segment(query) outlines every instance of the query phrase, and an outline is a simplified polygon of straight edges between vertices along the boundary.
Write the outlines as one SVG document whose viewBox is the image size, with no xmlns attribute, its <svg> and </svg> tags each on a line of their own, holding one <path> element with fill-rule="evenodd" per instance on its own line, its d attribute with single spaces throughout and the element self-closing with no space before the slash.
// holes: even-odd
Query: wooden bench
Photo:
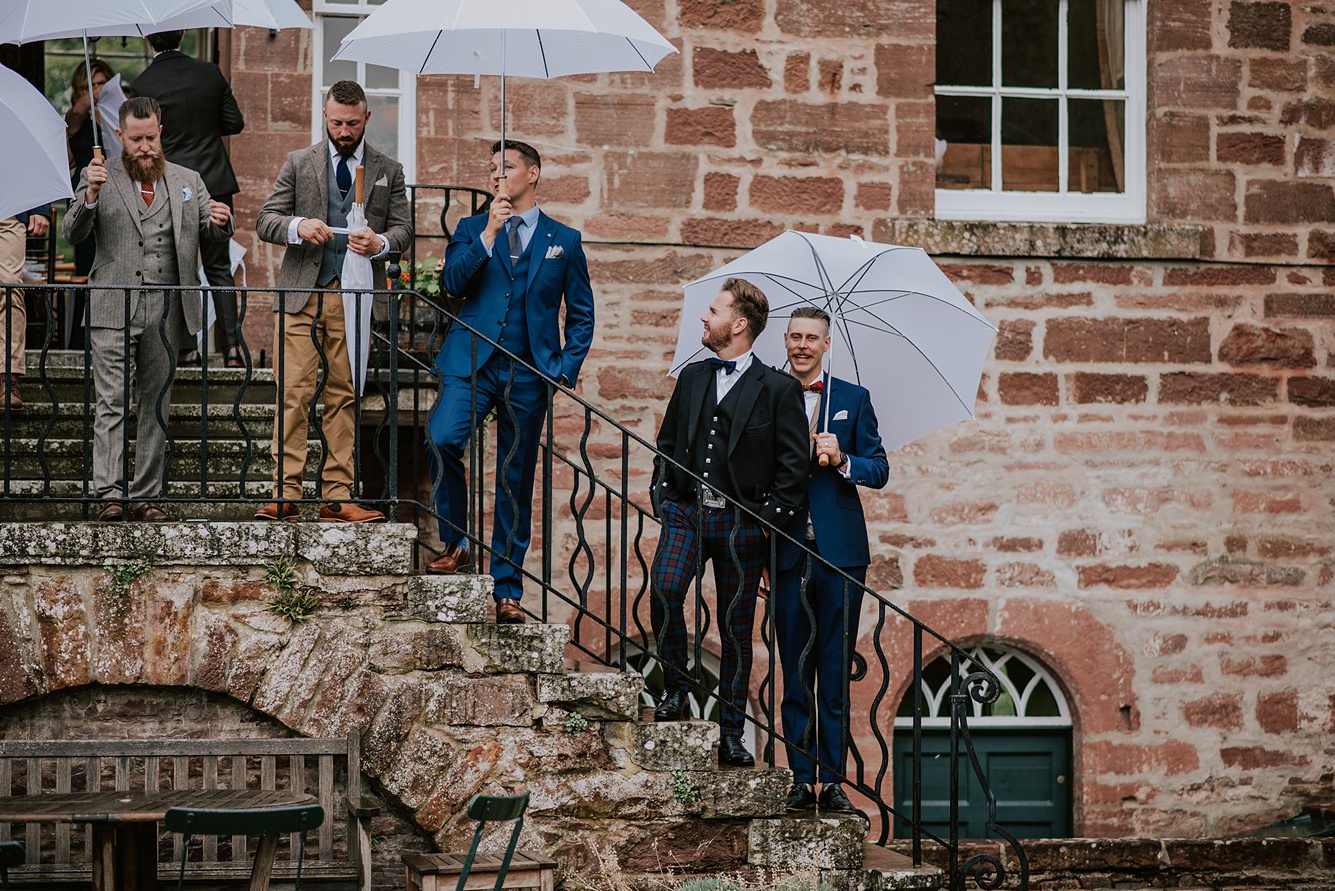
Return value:
<svg viewBox="0 0 1335 891">
<path fill-rule="evenodd" d="M 106 790 L 241 789 L 285 790 L 313 795 L 325 810 L 325 823 L 308 838 L 302 882 L 329 888 L 368 889 L 371 883 L 370 819 L 380 811 L 377 803 L 362 796 L 359 737 L 355 732 L 344 738 L 125 740 L 0 740 L 0 795 L 36 795 L 46 792 L 88 792 Z M 24 843 L 27 862 L 10 870 L 10 883 L 49 886 L 87 884 L 91 877 L 90 834 L 83 824 L 26 824 L 18 834 L 8 824 L 0 824 L 0 842 L 13 838 Z M 247 882 L 254 856 L 244 836 L 227 837 L 208 837 L 193 843 L 186 880 L 197 883 Z M 159 847 L 159 877 L 164 887 L 174 887 L 181 854 L 182 837 L 163 831 Z M 275 881 L 291 881 L 296 871 L 296 858 L 279 861 L 274 870 Z M 284 846 L 289 854 L 297 842 L 294 834 Z"/>
<path fill-rule="evenodd" d="M 407 891 L 456 891 L 465 856 L 461 853 L 444 853 L 440 854 L 403 854 L 406 871 Z M 556 862 L 539 858 L 518 849 L 514 854 L 502 885 L 502 889 L 527 888 L 553 891 Z M 464 891 L 489 891 L 495 887 L 501 859 L 476 857 L 464 886 Z"/>
</svg>

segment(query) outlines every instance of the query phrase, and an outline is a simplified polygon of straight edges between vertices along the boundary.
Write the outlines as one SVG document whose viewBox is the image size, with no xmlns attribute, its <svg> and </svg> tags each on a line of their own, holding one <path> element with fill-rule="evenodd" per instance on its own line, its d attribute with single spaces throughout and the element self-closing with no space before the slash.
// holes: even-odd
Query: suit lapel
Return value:
<svg viewBox="0 0 1335 891">
<path fill-rule="evenodd" d="M 171 168 L 167 168 L 163 177 L 163 182 L 167 195 L 176 243 L 180 246 L 184 234 L 183 221 L 183 192 L 184 184 Z"/>
<path fill-rule="evenodd" d="M 532 287 L 540 266 L 546 258 L 547 248 L 554 236 L 549 218 L 540 211 L 534 233 L 530 241 L 530 256 L 527 283 L 528 292 L 532 292 Z"/>
<path fill-rule="evenodd" d="M 696 373 L 689 380 L 689 389 L 686 394 L 686 399 L 683 404 L 688 407 L 688 415 L 687 434 L 684 440 L 689 443 L 693 442 L 703 413 L 706 395 L 706 386 L 714 386 L 714 374 L 705 366 L 704 370 Z"/>
<path fill-rule="evenodd" d="M 734 387 L 737 396 L 736 409 L 729 433 L 727 453 L 730 457 L 737 445 L 747 421 L 759 398 L 763 387 L 761 379 L 762 373 L 758 357 L 753 354 L 752 359 L 741 379 Z"/>
<path fill-rule="evenodd" d="M 330 162 L 328 144 L 327 140 L 312 147 L 311 163 L 315 179 L 317 200 L 320 208 L 319 212 L 313 215 L 318 219 L 324 220 L 326 216 L 329 192 L 329 172 Z M 304 214 L 309 217 L 313 214 Z"/>
<path fill-rule="evenodd" d="M 140 209 L 142 205 L 142 197 L 139 193 L 138 185 L 132 181 L 123 168 L 119 171 L 110 168 L 109 179 L 124 202 L 130 217 L 137 231 L 142 235 L 143 230 Z"/>
</svg>

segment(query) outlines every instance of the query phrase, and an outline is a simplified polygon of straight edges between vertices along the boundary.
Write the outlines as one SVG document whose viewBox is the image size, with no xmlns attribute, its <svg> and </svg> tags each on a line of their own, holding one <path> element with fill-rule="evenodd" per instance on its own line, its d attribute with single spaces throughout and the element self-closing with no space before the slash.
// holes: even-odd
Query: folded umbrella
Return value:
<svg viewBox="0 0 1335 891">
<path fill-rule="evenodd" d="M 370 334 L 375 284 L 372 261 L 366 257 L 348 249 L 345 253 L 340 279 L 342 290 L 343 314 L 348 357 L 355 391 L 360 396 L 364 390 L 369 358 Z M 348 215 L 346 229 L 350 234 L 367 226 L 364 205 L 364 166 L 355 168 L 355 199 Z"/>
</svg>

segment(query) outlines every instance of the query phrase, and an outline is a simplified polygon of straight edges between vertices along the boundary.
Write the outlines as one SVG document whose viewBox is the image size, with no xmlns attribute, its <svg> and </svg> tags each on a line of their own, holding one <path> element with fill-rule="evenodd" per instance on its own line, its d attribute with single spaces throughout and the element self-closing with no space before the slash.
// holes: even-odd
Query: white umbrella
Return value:
<svg viewBox="0 0 1335 891">
<path fill-rule="evenodd" d="M 658 61 L 677 50 L 645 20 L 619 0 L 387 0 L 344 39 L 333 59 L 358 61 L 425 74 L 499 75 L 501 79 L 501 143 L 505 141 L 505 79 L 507 75 L 543 78 L 610 71 L 651 71 Z"/>
<path fill-rule="evenodd" d="M 65 122 L 43 95 L 20 75 L 0 65 L 0 132 L 5 135 L 0 141 L 0 170 L 5 170 L 5 186 L 0 191 L 0 219 L 7 218 L 55 200 L 72 197 L 65 143 Z"/>
<path fill-rule="evenodd" d="M 211 0 L 212 5 L 191 11 L 160 23 L 144 34 L 167 30 L 180 30 L 203 27 L 220 27 L 249 26 L 278 30 L 293 28 L 313 29 L 314 25 L 294 0 Z"/>
<path fill-rule="evenodd" d="M 981 374 L 996 331 L 921 249 L 788 231 L 715 271 L 684 286 L 685 295 L 679 338 L 670 373 L 675 377 L 683 366 L 712 354 L 701 344 L 701 317 L 728 277 L 743 278 L 763 290 L 770 304 L 769 322 L 754 346 L 757 358 L 779 368 L 787 364 L 782 335 L 793 308 L 813 304 L 832 316 L 832 347 L 828 354 L 830 373 L 868 388 L 886 447 L 891 450 L 954 422 L 971 418 Z"/>
</svg>

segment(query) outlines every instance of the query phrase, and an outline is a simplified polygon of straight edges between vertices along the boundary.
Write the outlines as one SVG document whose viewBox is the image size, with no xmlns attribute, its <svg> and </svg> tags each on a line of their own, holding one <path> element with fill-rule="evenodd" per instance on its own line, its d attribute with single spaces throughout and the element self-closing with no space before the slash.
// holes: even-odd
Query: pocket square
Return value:
<svg viewBox="0 0 1335 891">
<path fill-rule="evenodd" d="M 382 175 L 379 179 L 375 181 L 374 185 L 379 186 L 387 186 L 388 184 L 387 176 Z"/>
<path fill-rule="evenodd" d="M 545 255 L 545 259 L 556 259 L 562 257 L 564 253 L 563 247 L 559 245 L 553 245 L 548 248 Z"/>
<path fill-rule="evenodd" d="M 848 418 L 848 412 L 845 410 L 839 410 L 831 419 L 832 421 L 847 420 Z"/>
<path fill-rule="evenodd" d="M 184 203 L 190 201 L 193 196 L 192 190 L 188 186 L 183 188 L 183 192 L 182 199 Z"/>
</svg>

